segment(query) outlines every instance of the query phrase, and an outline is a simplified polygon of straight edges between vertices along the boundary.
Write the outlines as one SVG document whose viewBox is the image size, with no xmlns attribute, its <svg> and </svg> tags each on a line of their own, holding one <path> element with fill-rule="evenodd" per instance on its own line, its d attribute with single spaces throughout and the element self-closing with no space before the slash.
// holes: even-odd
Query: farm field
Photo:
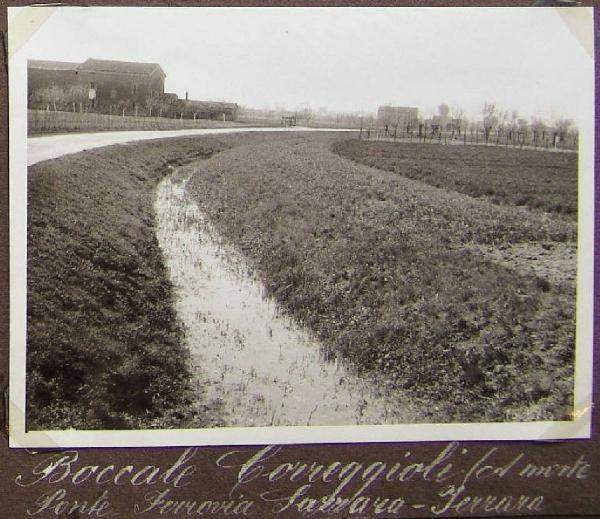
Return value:
<svg viewBox="0 0 600 519">
<path fill-rule="evenodd" d="M 187 188 L 218 231 L 252 261 L 269 292 L 292 317 L 309 327 L 334 352 L 360 372 L 376 373 L 389 392 L 397 390 L 422 403 L 423 421 L 494 421 L 568 419 L 572 406 L 574 335 L 574 278 L 555 276 L 554 263 L 574 265 L 576 226 L 573 217 L 495 203 L 352 162 L 337 155 L 339 136 L 304 136 L 296 138 L 239 145 L 181 170 L 193 174 Z M 491 175 L 497 174 L 489 166 L 498 150 L 477 148 Z M 512 262 L 501 255 L 507 250 L 527 251 Z M 548 268 L 532 268 L 532 249 Z M 518 163 L 520 151 L 503 151 L 511 162 Z M 446 153 L 464 154 L 462 147 L 448 147 Z"/>
<path fill-rule="evenodd" d="M 418 144 L 345 140 L 332 146 L 335 152 L 358 163 L 388 171 L 438 187 L 453 190 L 500 204 L 522 206 L 547 212 L 567 214 L 575 219 L 577 210 L 577 153 L 557 153 L 511 149 L 495 146 L 445 146 L 434 144 Z"/>
</svg>

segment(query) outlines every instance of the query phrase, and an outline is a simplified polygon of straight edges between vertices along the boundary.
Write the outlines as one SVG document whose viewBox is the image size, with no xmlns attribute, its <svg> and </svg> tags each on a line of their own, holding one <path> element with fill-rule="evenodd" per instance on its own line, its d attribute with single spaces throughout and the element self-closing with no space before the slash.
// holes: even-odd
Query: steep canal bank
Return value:
<svg viewBox="0 0 600 519">
<path fill-rule="evenodd" d="M 172 308 L 172 290 L 156 238 L 153 205 L 155 188 L 167 164 L 189 162 L 222 150 L 226 145 L 212 137 L 142 143 L 129 146 L 126 154 L 119 145 L 43 162 L 29 167 L 27 179 L 27 249 L 21 253 L 27 256 L 26 296 L 27 310 L 26 330 L 13 327 L 12 340 L 19 341 L 13 350 L 26 364 L 26 417 L 28 430 L 73 429 L 137 429 L 205 426 L 213 423 L 213 412 L 204 408 L 193 411 L 197 392 L 190 396 L 185 348 L 181 346 L 182 330 Z"/>
</svg>

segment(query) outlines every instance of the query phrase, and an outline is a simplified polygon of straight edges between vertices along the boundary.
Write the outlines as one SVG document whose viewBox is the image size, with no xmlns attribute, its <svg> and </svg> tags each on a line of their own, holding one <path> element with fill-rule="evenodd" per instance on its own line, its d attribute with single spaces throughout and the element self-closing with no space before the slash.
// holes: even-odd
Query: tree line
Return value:
<svg viewBox="0 0 600 519">
<path fill-rule="evenodd" d="M 571 119 L 560 118 L 548 123 L 538 116 L 527 118 L 520 115 L 517 110 L 508 110 L 498 107 L 496 103 L 486 102 L 481 109 L 481 117 L 477 119 L 469 119 L 462 108 L 458 106 L 451 108 L 446 104 L 440 104 L 435 115 L 429 118 L 418 117 L 414 120 L 406 120 L 400 117 L 397 121 L 377 121 L 377 137 L 433 139 L 455 140 L 459 139 L 473 143 L 488 143 L 517 145 L 577 147 L 578 131 Z M 373 130 L 372 126 L 365 126 L 369 133 Z"/>
<path fill-rule="evenodd" d="M 528 119 L 520 115 L 517 110 L 507 110 L 499 107 L 493 102 L 485 102 L 481 110 L 481 119 L 471 121 L 460 106 L 450 107 L 445 103 L 438 105 L 438 114 L 428 119 L 420 118 L 415 121 L 403 122 L 397 121 L 388 131 L 386 127 L 386 136 L 402 137 L 408 135 L 439 137 L 443 136 L 450 139 L 463 138 L 467 133 L 471 141 L 478 140 L 481 134 L 482 142 L 508 142 L 512 144 L 553 145 L 577 145 L 578 131 L 570 118 L 560 118 L 550 123 L 537 116 Z M 317 110 L 307 107 L 292 112 L 283 109 L 275 110 L 258 110 L 242 107 L 241 111 L 246 113 L 251 118 L 259 115 L 264 118 L 281 119 L 282 115 L 295 114 L 300 123 L 307 125 L 319 123 L 373 130 L 377 125 L 376 117 L 372 114 L 363 112 L 343 113 L 333 113 L 323 109 Z M 54 85 L 38 89 L 30 95 L 30 106 L 36 105 L 46 110 L 79 112 L 95 111 L 93 103 L 89 98 L 89 91 L 86 85 L 75 85 L 65 88 Z M 178 101 L 169 96 L 154 93 L 145 97 L 143 106 L 138 105 L 131 99 L 116 99 L 110 106 L 110 112 L 121 115 L 130 114 L 154 117 L 168 116 L 177 109 L 173 105 Z"/>
<path fill-rule="evenodd" d="M 65 88 L 54 85 L 37 89 L 29 95 L 29 107 L 35 106 L 50 111 L 91 112 L 98 111 L 93 101 L 89 99 L 89 86 L 81 84 L 77 84 Z M 138 105 L 132 98 L 116 99 L 109 106 L 110 113 L 120 114 L 118 115 L 132 114 L 146 116 L 161 116 L 170 114 L 174 100 L 168 96 L 155 93 L 145 97 L 143 105 Z"/>
</svg>

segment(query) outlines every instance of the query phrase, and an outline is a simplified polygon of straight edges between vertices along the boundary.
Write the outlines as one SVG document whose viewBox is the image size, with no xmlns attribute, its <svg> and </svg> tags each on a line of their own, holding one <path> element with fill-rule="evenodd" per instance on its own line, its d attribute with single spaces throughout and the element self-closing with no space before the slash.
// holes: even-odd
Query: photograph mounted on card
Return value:
<svg viewBox="0 0 600 519">
<path fill-rule="evenodd" d="M 158 446 L 589 438 L 592 392 L 594 161 L 594 66 L 592 9 L 454 8 L 225 8 L 9 7 L 10 223 L 10 442 L 12 447 Z"/>
</svg>

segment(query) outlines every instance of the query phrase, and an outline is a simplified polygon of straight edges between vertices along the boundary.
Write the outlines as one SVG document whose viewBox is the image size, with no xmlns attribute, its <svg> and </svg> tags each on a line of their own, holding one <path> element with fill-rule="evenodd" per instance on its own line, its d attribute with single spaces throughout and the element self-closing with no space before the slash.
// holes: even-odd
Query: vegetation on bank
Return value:
<svg viewBox="0 0 600 519">
<path fill-rule="evenodd" d="M 190 403 L 197 397 L 190 390 L 186 354 L 181 345 L 182 330 L 173 311 L 173 293 L 154 232 L 153 200 L 156 183 L 167 171 L 167 164 L 179 164 L 206 157 L 227 147 L 222 141 L 212 138 L 185 138 L 174 140 L 162 140 L 93 150 L 40 163 L 28 169 L 27 424 L 29 429 L 102 428 L 179 427 L 191 421 L 197 426 L 213 423 L 219 418 L 214 412 L 193 416 Z"/>
<path fill-rule="evenodd" d="M 29 168 L 28 203 L 28 284 L 27 421 L 29 429 L 168 427 L 218 425 L 220 409 L 191 405 L 198 400 L 189 387 L 188 359 L 181 343 L 182 331 L 173 310 L 173 292 L 154 233 L 153 190 L 170 165 L 182 164 L 181 174 L 194 173 L 188 187 L 215 227 L 253 263 L 270 293 L 292 317 L 310 327 L 327 346 L 361 371 L 375 372 L 390 394 L 422 404 L 424 422 L 567 419 L 572 409 L 575 302 L 573 287 L 502 266 L 469 249 L 469 243 L 502 249 L 515 244 L 537 244 L 551 251 L 557 242 L 572 244 L 577 235 L 573 216 L 493 203 L 489 197 L 475 198 L 443 184 L 444 190 L 385 170 L 368 167 L 338 156 L 340 135 L 272 133 L 171 139 L 98 149 L 41 163 Z M 492 175 L 495 149 L 479 147 L 469 161 L 489 164 L 484 170 Z M 502 150 L 508 162 L 520 160 L 522 150 Z M 429 158 L 415 150 L 421 169 Z M 463 153 L 461 146 L 449 147 L 444 153 Z"/>
<path fill-rule="evenodd" d="M 358 163 L 388 171 L 438 187 L 453 190 L 475 197 L 485 197 L 494 203 L 521 206 L 553 213 L 563 213 L 575 218 L 577 210 L 577 153 L 553 153 L 540 151 L 507 149 L 495 146 L 483 148 L 479 146 L 448 146 L 354 140 L 346 140 L 334 144 L 333 151 Z"/>
<path fill-rule="evenodd" d="M 359 369 L 377 373 L 382 384 L 401 399 L 412 398 L 423 402 L 423 421 L 485 421 L 567 419 L 572 409 L 575 309 L 573 288 L 552 283 L 531 273 L 515 272 L 466 249 L 464 244 L 477 243 L 501 247 L 523 242 L 540 243 L 552 249 L 552 242 L 572 242 L 577 234 L 573 218 L 512 207 L 438 188 L 393 173 L 355 164 L 329 151 L 336 138 L 324 135 L 270 140 L 237 146 L 214 157 L 183 168 L 194 174 L 188 187 L 217 229 L 254 263 L 269 292 L 294 317 L 311 328 L 329 348 Z M 519 164 L 522 151 L 479 148 L 469 158 L 473 172 L 493 169 L 494 157 L 501 151 L 509 163 Z M 438 162 L 428 163 L 428 145 L 421 149 L 412 147 L 418 167 L 434 169 Z M 455 164 L 464 159 L 465 147 L 430 147 L 448 155 L 456 152 Z M 539 177 L 540 190 L 546 179 Z"/>
</svg>

